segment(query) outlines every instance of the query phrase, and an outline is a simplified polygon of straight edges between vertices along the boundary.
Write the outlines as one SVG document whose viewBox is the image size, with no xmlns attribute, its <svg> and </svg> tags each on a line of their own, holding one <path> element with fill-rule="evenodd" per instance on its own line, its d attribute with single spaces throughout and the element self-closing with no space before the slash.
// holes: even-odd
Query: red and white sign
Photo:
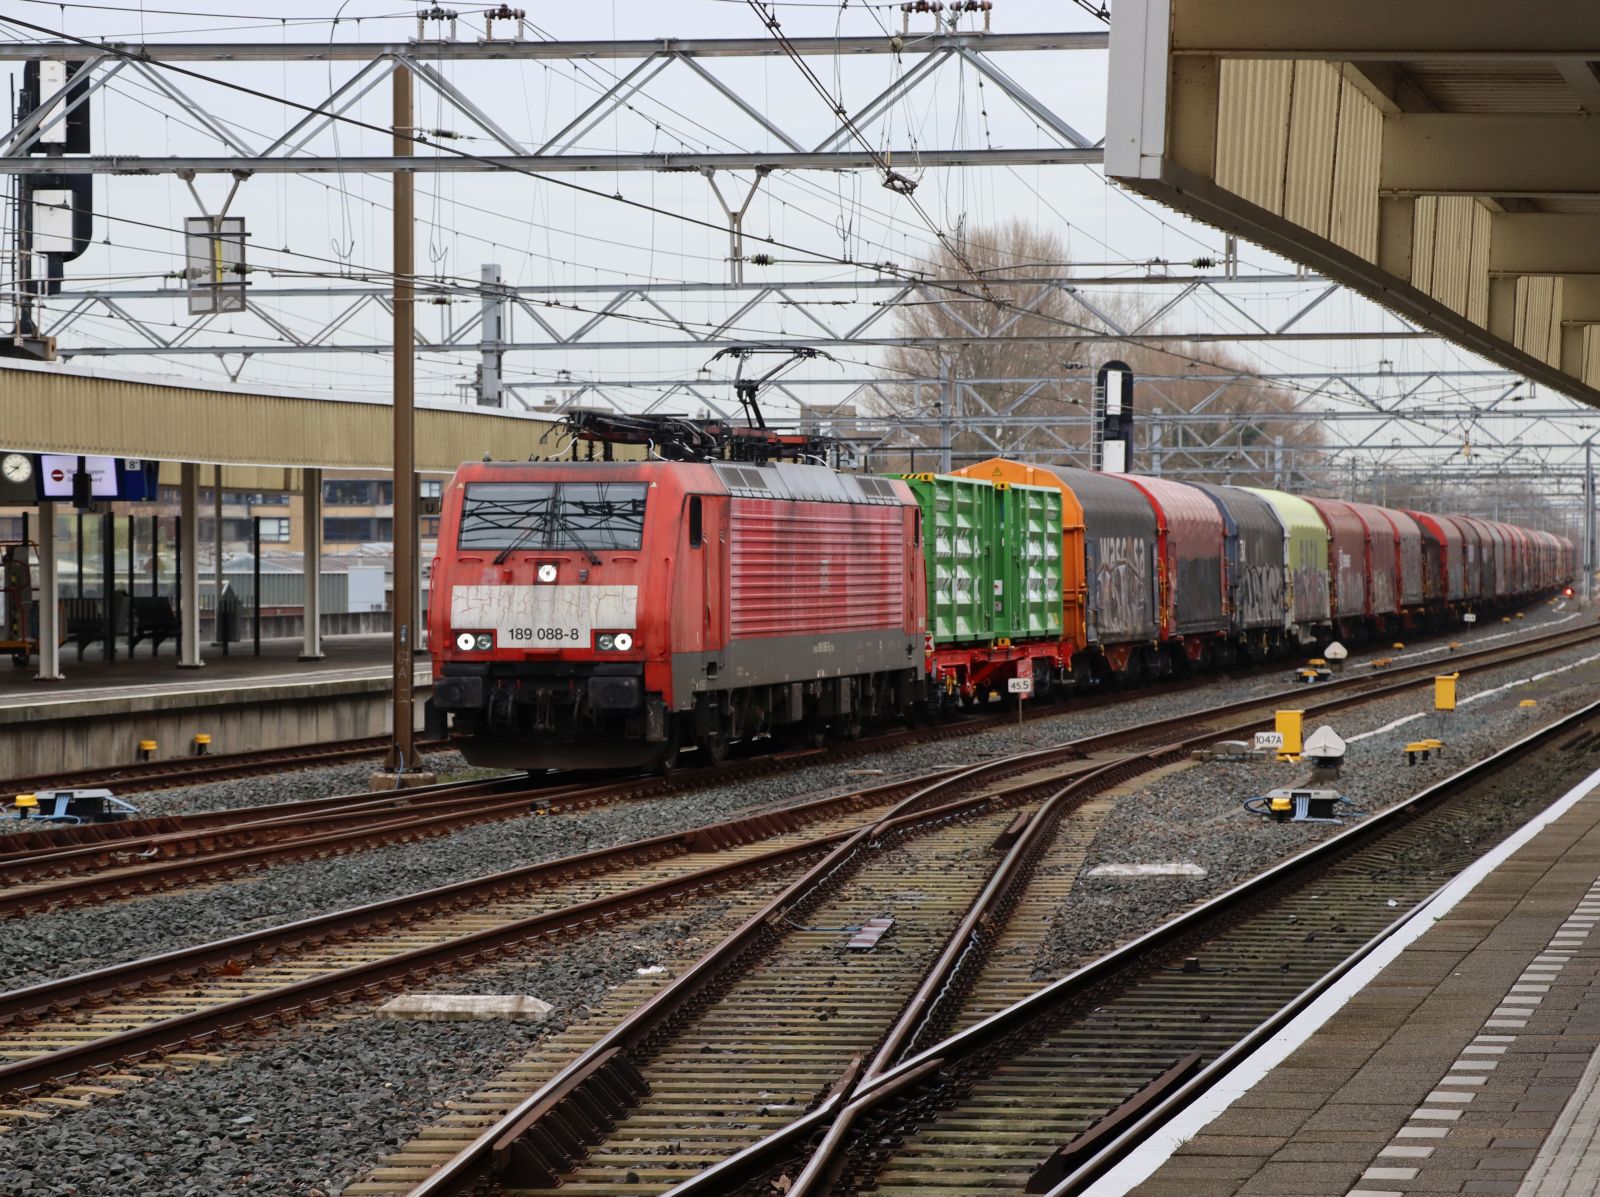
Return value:
<svg viewBox="0 0 1600 1197">
<path fill-rule="evenodd" d="M 46 499 L 72 499 L 72 477 L 77 468 L 77 457 L 45 454 L 41 458 L 41 494 Z M 115 457 L 89 456 L 84 459 L 85 469 L 91 477 L 91 497 L 113 499 L 117 497 L 117 478 Z"/>
</svg>

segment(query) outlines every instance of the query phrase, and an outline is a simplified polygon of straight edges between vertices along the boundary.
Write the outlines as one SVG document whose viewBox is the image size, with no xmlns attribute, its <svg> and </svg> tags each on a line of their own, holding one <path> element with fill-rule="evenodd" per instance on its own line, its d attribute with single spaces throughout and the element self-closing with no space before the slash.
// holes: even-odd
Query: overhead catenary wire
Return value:
<svg viewBox="0 0 1600 1197">
<path fill-rule="evenodd" d="M 564 179 L 542 176 L 517 166 L 489 161 L 472 152 L 441 144 L 425 136 L 413 135 L 412 140 L 442 153 L 482 162 L 487 168 L 538 179 L 573 192 L 599 198 L 724 234 L 728 226 L 680 212 L 671 211 L 617 194 L 611 194 Z M 309 105 L 157 59 L 149 61 L 160 68 L 205 82 L 388 136 L 392 130 L 340 113 L 329 112 L 326 107 Z M 867 269 L 894 278 L 925 284 L 930 281 L 891 262 L 861 263 L 766 236 L 746 234 L 748 240 L 799 253 L 818 264 L 831 264 Z M 131 58 L 136 56 L 121 47 L 111 47 L 9 16 L 0 21 L 47 36 L 76 42 L 102 52 L 109 52 Z M 946 292 L 994 304 L 998 308 L 1012 307 L 1004 299 L 977 293 L 948 281 L 935 281 L 930 284 Z M 1081 333 L 1085 327 L 1044 313 L 1030 312 L 1027 318 Z M 1193 353 L 1158 349 L 1169 356 L 1204 361 Z M 281 251 L 317 261 L 318 256 L 286 249 Z M 372 268 L 366 272 L 373 277 L 390 276 L 390 272 Z M 1232 365 L 1210 362 L 1217 369 L 1232 369 Z M 1131 343 L 1138 343 L 1139 337 L 1126 337 Z M 980 289 L 989 290 L 980 280 Z"/>
<path fill-rule="evenodd" d="M 335 124 L 348 124 L 390 136 L 392 130 L 340 113 L 331 113 L 324 108 L 304 104 L 155 58 L 150 64 L 199 80 L 315 115 L 327 116 Z M 485 162 L 492 169 L 515 173 L 670 218 L 696 225 L 718 233 L 728 233 L 728 227 L 679 212 L 670 211 L 613 193 L 607 193 L 563 179 L 540 175 L 526 169 L 502 163 Z M 861 267 L 900 277 L 916 277 L 916 271 L 908 275 L 893 263 L 852 260 L 755 234 L 745 234 L 748 239 L 807 255 L 822 263 Z M 99 43 L 15 18 L 0 18 L 0 22 L 10 23 L 39 33 L 116 53 L 128 58 L 139 57 L 119 47 L 105 47 Z M 411 139 L 447 154 L 483 162 L 479 155 L 442 144 L 422 134 Z M 993 296 L 979 296 L 987 302 L 994 302 Z M 934 227 L 924 214 L 924 223 Z"/>
</svg>

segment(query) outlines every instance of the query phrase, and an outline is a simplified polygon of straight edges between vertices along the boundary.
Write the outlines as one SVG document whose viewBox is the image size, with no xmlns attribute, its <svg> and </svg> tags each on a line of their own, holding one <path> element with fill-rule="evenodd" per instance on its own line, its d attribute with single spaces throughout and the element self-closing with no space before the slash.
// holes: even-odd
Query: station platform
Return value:
<svg viewBox="0 0 1600 1197">
<path fill-rule="evenodd" d="M 1600 1191 L 1600 922 L 1600 774 L 1599 770 L 1446 887 L 1397 934 L 1206 1096 L 1087 1192 L 1096 1196 L 1129 1192 L 1145 1197 L 1395 1197 L 1417 1193 L 1505 1194 L 1520 1197 L 1575 1197 Z"/>
<path fill-rule="evenodd" d="M 226 657 L 217 646 L 202 645 L 203 667 L 179 669 L 173 654 L 74 663 L 65 682 L 39 682 L 30 668 L 0 670 L 0 774 L 17 777 L 122 764 L 136 760 L 140 741 L 155 740 L 157 756 L 187 755 L 197 733 L 211 736 L 212 752 L 235 752 L 377 735 L 388 731 L 392 643 L 389 634 L 324 637 L 321 661 L 302 661 L 300 638 L 262 641 L 262 656 L 252 656 L 251 645 L 234 644 Z M 427 654 L 417 654 L 418 714 L 431 677 Z"/>
</svg>

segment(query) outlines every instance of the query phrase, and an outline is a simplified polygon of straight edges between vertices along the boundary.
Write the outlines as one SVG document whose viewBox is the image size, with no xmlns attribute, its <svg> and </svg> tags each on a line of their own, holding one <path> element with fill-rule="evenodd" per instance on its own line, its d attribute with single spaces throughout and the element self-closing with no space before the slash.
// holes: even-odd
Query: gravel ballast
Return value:
<svg viewBox="0 0 1600 1197">
<path fill-rule="evenodd" d="M 0 1162 L 0 1192 L 9 1197 L 210 1197 L 235 1193 L 279 1197 L 330 1197 L 392 1150 L 551 1034 L 587 1018 L 612 988 L 635 977 L 635 969 L 662 964 L 674 970 L 692 961 L 736 926 L 757 894 L 771 896 L 784 882 L 770 877 L 742 903 L 708 896 L 677 910 L 673 919 L 624 924 L 483 969 L 428 981 L 426 992 L 532 994 L 552 1003 L 556 1010 L 547 1023 L 390 1021 L 375 1017 L 375 1004 L 329 1022 L 296 1025 L 245 1047 L 226 1048 L 230 1062 L 162 1075 L 123 1094 L 4 1136 Z"/>
<path fill-rule="evenodd" d="M 640 966 L 690 961 L 737 920 L 725 899 L 709 898 L 686 908 L 670 923 L 631 922 L 544 950 L 530 958 L 426 984 L 428 991 L 530 993 L 555 1003 L 557 1021 L 548 1024 L 394 1023 L 363 1015 L 276 1032 L 228 1063 L 155 1079 L 115 1098 L 5 1136 L 0 1161 L 0 1194 L 88 1197 L 135 1192 L 160 1197 L 205 1197 L 230 1192 L 331 1197 L 389 1150 L 560 1026 L 579 1018 Z M 47 915 L 8 927 L 5 971 L 25 949 L 24 975 L 52 976 L 309 913 L 699 823 L 737 811 L 837 788 L 854 769 L 919 772 L 1016 749 L 1017 732 L 1007 729 L 597 812 L 496 824 L 440 839 L 274 870 L 204 890 Z M 1325 825 L 1275 825 L 1242 813 L 1239 800 L 1305 778 L 1302 766 L 1212 764 L 1179 771 L 1116 801 L 1083 867 L 1133 861 L 1194 861 L 1209 870 L 1205 879 L 1079 880 L 1041 960 L 1039 976 L 1046 979 L 1339 830 Z M 1366 815 L 1409 794 L 1600 694 L 1600 661 L 1352 743 L 1338 788 Z M 1143 698 L 1028 724 L 1027 740 L 1042 745 L 1203 708 L 1219 700 L 1215 690 Z M 1521 789 L 1530 808 L 1552 799 L 1596 762 L 1550 752 L 1525 765 L 1505 791 L 1512 805 Z M 1327 721 L 1348 738 L 1423 709 L 1432 696 L 1421 690 L 1331 716 Z M 1463 679 L 1461 698 L 1598 653 L 1587 647 Z M 1447 740 L 1447 756 L 1409 769 L 1398 749 L 1427 734 Z M 1282 689 L 1282 675 L 1227 686 L 1227 699 Z M 125 945 L 147 931 L 151 946 Z M 76 966 L 51 953 L 78 953 Z"/>
<path fill-rule="evenodd" d="M 1054 921 L 1034 974 L 1040 981 L 1052 979 L 1353 824 L 1404 799 L 1545 724 L 1600 697 L 1600 660 L 1460 706 L 1454 713 L 1434 713 L 1429 691 L 1408 694 L 1306 722 L 1307 736 L 1324 721 L 1349 740 L 1421 711 L 1423 717 L 1349 743 L 1339 778 L 1319 781 L 1305 764 L 1207 762 L 1181 770 L 1117 799 L 1098 832 L 1068 902 Z M 1593 768 L 1593 759 L 1546 751 L 1520 762 L 1507 804 L 1507 820 L 1490 820 L 1473 832 L 1479 853 L 1488 849 L 1520 821 L 1520 813 L 1547 804 Z M 1334 789 L 1351 802 L 1343 824 L 1275 823 L 1242 810 L 1241 802 L 1274 788 L 1308 785 Z M 1591 646 L 1461 679 L 1462 700 L 1517 679 L 1593 657 L 1600 650 Z M 1131 879 L 1088 875 L 1099 864 L 1190 861 L 1208 871 L 1203 878 L 1170 877 Z M 1446 753 L 1408 767 L 1403 750 L 1406 743 L 1432 737 L 1446 741 Z M 1570 779 L 1541 786 L 1552 775 Z M 1520 707 L 1523 699 L 1534 699 L 1536 707 Z"/>
<path fill-rule="evenodd" d="M 111 964 L 523 865 L 698 826 L 754 808 L 796 801 L 881 780 L 851 774 L 880 769 L 885 778 L 923 773 L 1018 750 L 1018 745 L 1040 746 L 1204 709 L 1226 699 L 1274 693 L 1284 688 L 1287 672 L 1164 695 L 1146 695 L 1091 709 L 1072 710 L 1027 723 L 1021 733 L 1010 727 L 899 749 L 595 811 L 493 823 L 413 844 L 397 844 L 329 859 L 288 863 L 212 886 L 91 907 L 46 912 L 7 926 L 7 950 L 0 962 L 0 990 L 17 988 Z M 1586 650 L 1575 649 L 1541 658 L 1540 665 L 1517 665 L 1491 671 L 1498 681 L 1468 680 L 1480 688 L 1584 655 Z M 273 784 L 283 779 L 252 779 L 253 784 Z"/>
</svg>

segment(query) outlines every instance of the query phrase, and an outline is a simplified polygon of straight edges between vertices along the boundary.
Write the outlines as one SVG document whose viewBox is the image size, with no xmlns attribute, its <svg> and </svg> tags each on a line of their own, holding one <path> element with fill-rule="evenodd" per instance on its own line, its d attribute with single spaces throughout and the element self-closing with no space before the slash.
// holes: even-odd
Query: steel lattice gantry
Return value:
<svg viewBox="0 0 1600 1197">
<path fill-rule="evenodd" d="M 232 152 L 172 155 L 89 154 L 72 159 L 73 170 L 118 174 L 391 172 L 399 166 L 419 172 L 511 170 L 543 174 L 599 171 L 840 170 L 878 167 L 883 160 L 941 166 L 1096 163 L 1102 154 L 1093 144 L 992 60 L 1007 53 L 1101 49 L 1107 44 L 1105 33 L 929 34 L 910 37 L 797 38 L 786 43 L 800 56 L 894 55 L 910 65 L 821 139 L 810 143 L 757 108 L 715 72 L 715 64 L 724 60 L 785 55 L 784 45 L 770 38 L 561 42 L 431 40 L 396 43 L 93 43 L 47 42 L 0 45 L 0 61 L 61 60 L 82 62 L 81 87 L 66 112 L 123 72 L 141 75 Z M 578 153 L 582 137 L 647 89 L 686 72 L 697 77 L 784 148 L 766 152 Z M 943 67 L 967 65 L 1026 113 L 1040 140 L 1035 146 L 941 150 L 902 146 L 868 149 L 857 137 L 912 93 L 937 83 Z M 523 144 L 435 66 L 443 62 L 505 63 L 579 60 L 634 63 L 561 129 L 538 145 Z M 254 140 L 195 99 L 195 63 L 335 62 L 361 64 L 325 97 L 289 102 L 301 115 L 277 138 Z M 425 89 L 495 146 L 485 153 L 460 151 L 435 131 L 417 130 L 418 153 L 402 160 L 388 154 L 317 152 L 329 128 L 403 66 Z M 61 162 L 28 155 L 43 124 L 65 113 L 57 104 L 28 116 L 1 139 L 0 174 L 54 173 Z"/>
</svg>

